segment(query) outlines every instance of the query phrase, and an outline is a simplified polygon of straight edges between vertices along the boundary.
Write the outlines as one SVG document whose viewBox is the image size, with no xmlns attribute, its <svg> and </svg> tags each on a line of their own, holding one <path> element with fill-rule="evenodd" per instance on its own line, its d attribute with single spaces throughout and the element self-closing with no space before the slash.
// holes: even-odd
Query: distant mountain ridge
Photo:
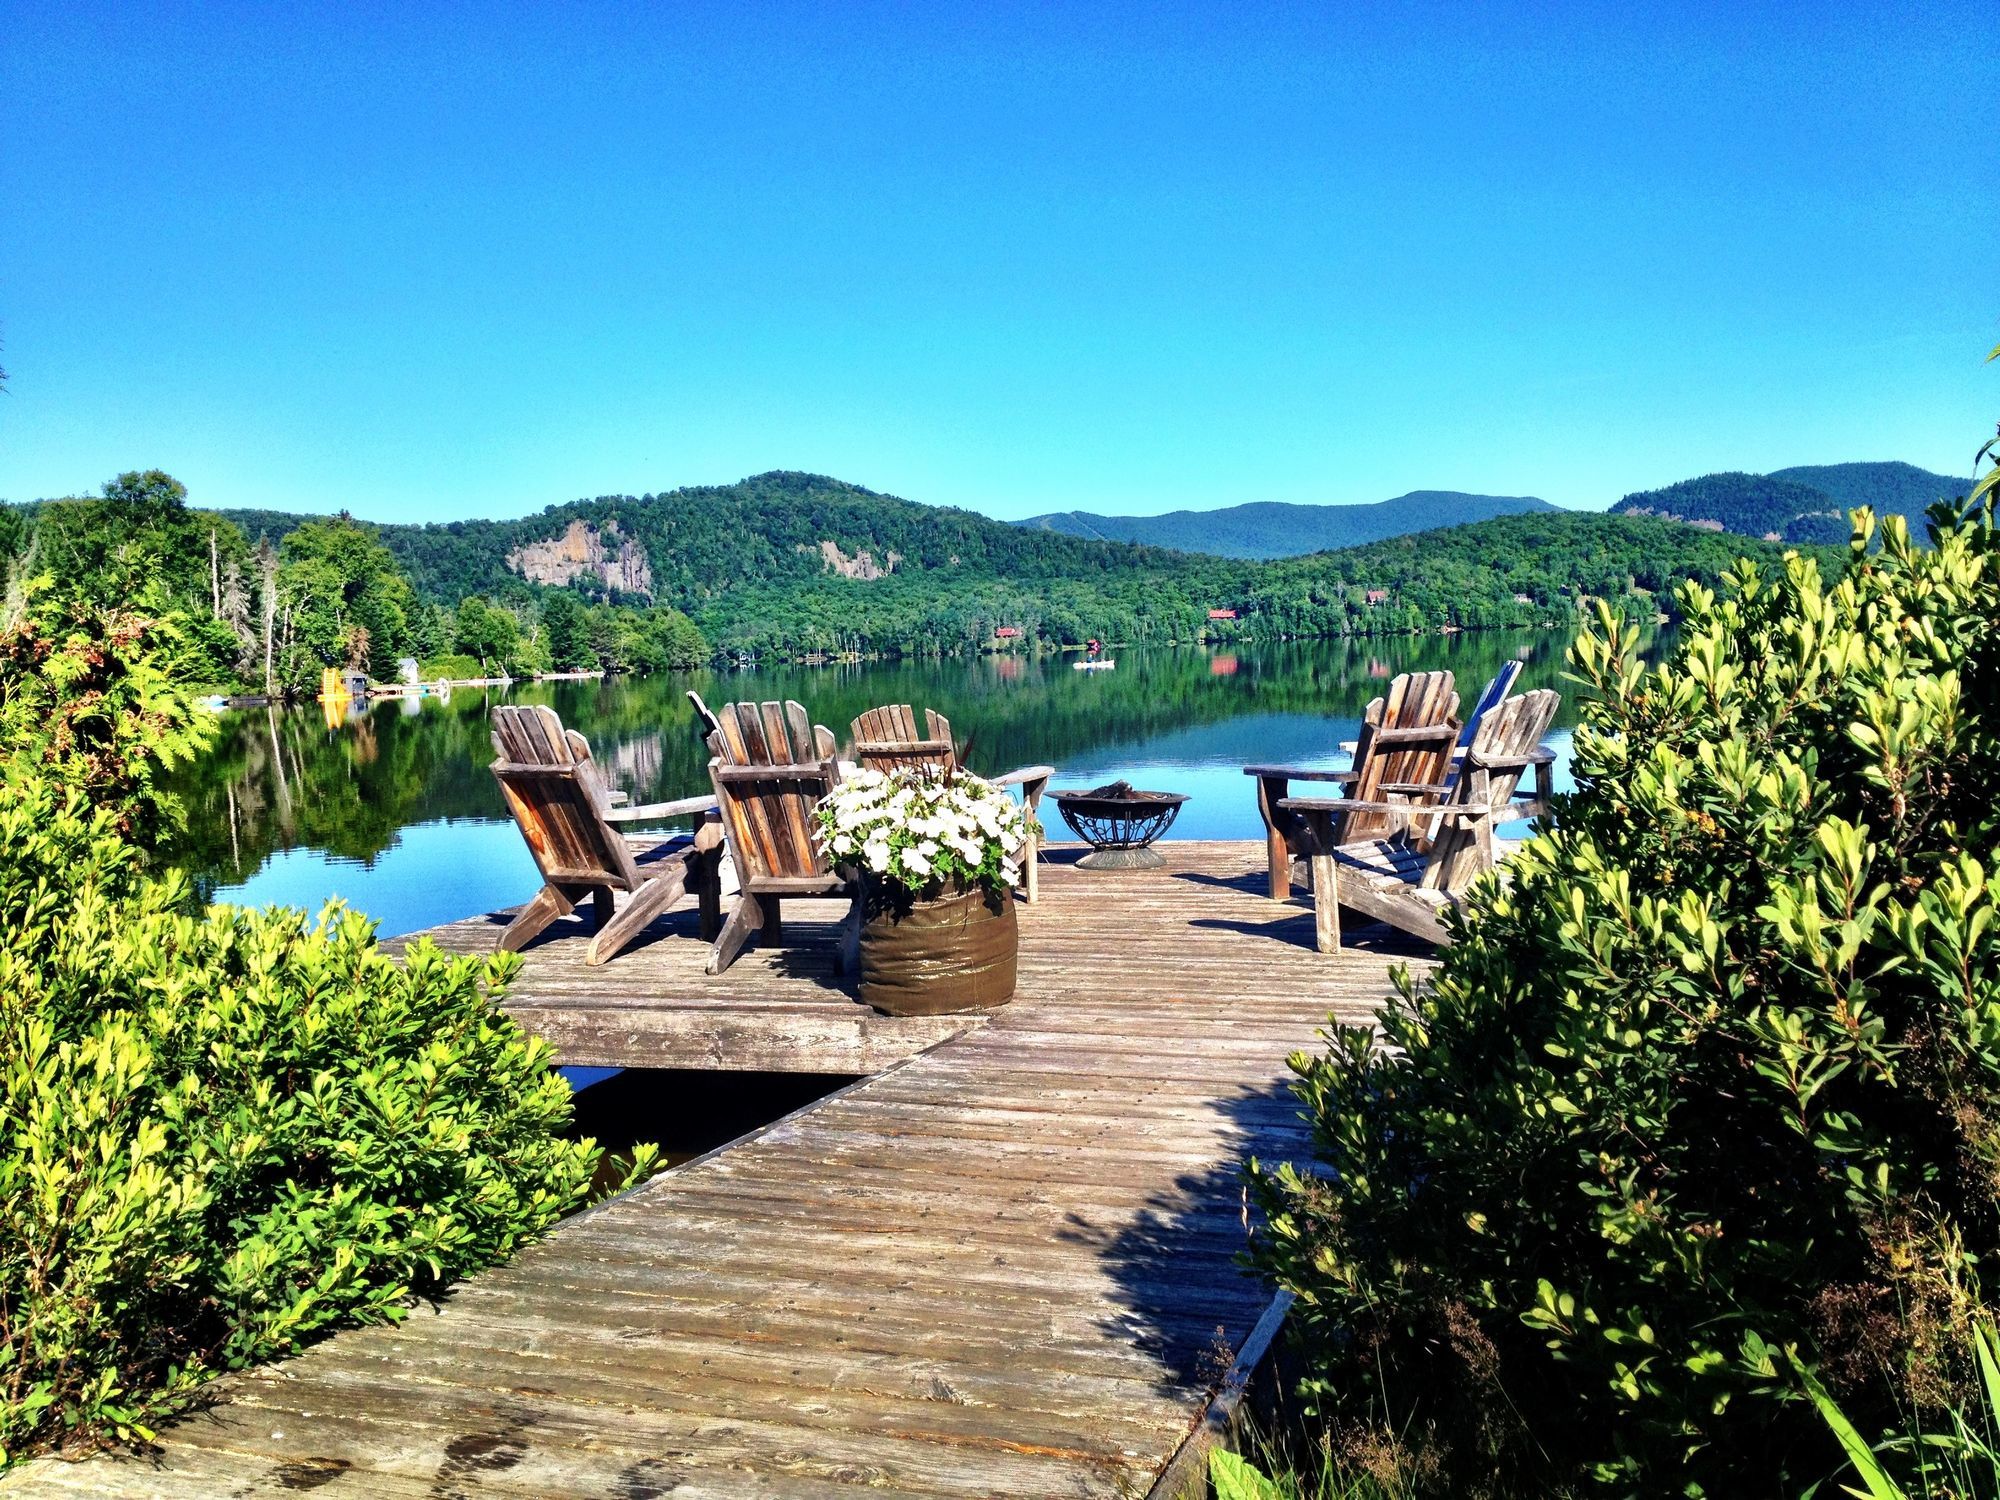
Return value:
<svg viewBox="0 0 2000 1500">
<path fill-rule="evenodd" d="M 1488 495 L 1423 489 L 1380 502 L 1348 504 L 1308 504 L 1253 502 L 1209 511 L 1181 510 L 1153 516 L 1115 516 L 1082 511 L 1046 513 L 1013 523 L 1018 526 L 1104 541 L 1126 542 L 1231 558 L 1268 559 L 1336 549 L 1508 515 L 1556 511 L 1562 509 L 1538 497 Z"/>
<path fill-rule="evenodd" d="M 1762 475 L 1739 472 L 1716 473 L 1625 496 L 1612 509 L 1613 514 L 1658 516 L 1718 531 L 1795 544 L 1838 544 L 1849 535 L 1848 510 L 1867 504 L 1879 515 L 1897 514 L 1909 520 L 1920 536 L 1925 509 L 1941 499 L 1961 499 L 1970 492 L 1973 480 L 1940 475 L 1900 461 L 1797 466 Z"/>
<path fill-rule="evenodd" d="M 1126 573 L 1177 560 L 1140 547 L 1103 544 L 1064 534 L 1027 531 L 974 512 L 913 502 L 821 475 L 775 470 L 726 485 L 691 486 L 639 496 L 613 495 L 563 503 L 519 519 L 416 524 L 374 523 L 377 532 L 421 596 L 449 604 L 469 594 L 491 594 L 522 580 L 638 600 L 674 600 L 693 608 L 728 591 L 833 577 L 870 582 L 929 573 L 1042 580 Z M 274 542 L 313 517 L 271 510 L 223 509 L 252 541 L 267 536 Z"/>
<path fill-rule="evenodd" d="M 1442 527 L 1284 559 L 1229 558 L 1078 536 L 909 501 L 817 474 L 773 471 L 734 483 L 574 501 L 519 519 L 369 526 L 434 623 L 477 595 L 514 611 L 524 633 L 538 629 L 552 591 L 571 591 L 617 605 L 667 605 L 687 615 L 724 658 L 842 654 L 942 655 L 991 649 L 996 641 L 1073 645 L 1095 638 L 1130 644 L 1413 633 L 1437 629 L 1528 628 L 1570 620 L 1583 597 L 1628 599 L 1648 614 L 1667 606 L 1673 585 L 1690 577 L 1712 584 L 1737 555 L 1775 555 L 1770 548 L 1653 518 L 1570 511 L 1549 505 L 1469 522 L 1453 496 Z M 224 510 L 250 541 L 279 541 L 316 518 L 275 511 Z"/>
</svg>

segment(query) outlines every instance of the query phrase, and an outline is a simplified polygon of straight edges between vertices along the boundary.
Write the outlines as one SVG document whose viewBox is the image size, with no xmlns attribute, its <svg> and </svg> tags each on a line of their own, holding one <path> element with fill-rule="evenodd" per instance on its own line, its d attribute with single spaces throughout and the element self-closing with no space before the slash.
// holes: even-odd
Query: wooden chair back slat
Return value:
<svg viewBox="0 0 2000 1500">
<path fill-rule="evenodd" d="M 1538 747 L 1550 728 L 1560 703 L 1560 694 L 1544 688 L 1509 699 L 1487 724 L 1469 749 L 1469 764 L 1476 769 L 1482 759 L 1512 760 L 1529 755 Z M 1488 773 L 1489 799 L 1496 805 L 1514 800 L 1526 766 L 1499 766 Z"/>
<path fill-rule="evenodd" d="M 787 793 L 776 798 L 775 807 L 779 838 L 788 869 L 817 868 L 815 861 L 816 852 L 811 838 L 812 808 L 795 795 Z M 810 756 L 810 729 L 801 705 L 791 705 L 798 708 L 799 733 L 798 744 L 793 742 L 791 717 L 785 705 L 772 701 L 760 705 L 768 744 L 789 763 L 802 763 Z"/>
<path fill-rule="evenodd" d="M 1371 702 L 1365 712 L 1354 755 L 1355 780 L 1349 784 L 1348 796 L 1357 801 L 1382 801 L 1381 787 L 1391 784 L 1439 784 L 1446 778 L 1460 728 L 1455 716 L 1459 702 L 1453 672 L 1436 671 L 1401 675 L 1393 680 L 1385 697 Z M 1340 837 L 1345 842 L 1379 836 L 1403 825 L 1387 814 L 1359 812 L 1346 815 Z"/>
<path fill-rule="evenodd" d="M 909 767 L 926 767 L 942 770 L 957 769 L 956 753 L 949 719 L 932 709 L 927 709 L 925 731 L 919 732 L 912 706 L 904 704 L 869 709 L 851 722 L 857 762 L 865 768 L 887 772 Z"/>
<path fill-rule="evenodd" d="M 602 815 L 608 799 L 582 739 L 565 730 L 553 710 L 543 706 L 502 705 L 493 711 L 491 736 L 497 755 L 493 773 L 546 882 L 553 884 L 604 886 L 627 890 L 635 889 L 640 879 L 626 841 Z"/>
<path fill-rule="evenodd" d="M 812 837 L 815 806 L 839 780 L 831 733 L 812 724 L 802 704 L 773 702 L 726 704 L 715 715 L 717 728 L 709 737 L 713 769 L 733 772 L 712 777 L 741 880 L 748 889 L 760 880 L 799 878 L 832 873 L 830 864 Z M 770 777 L 745 777 L 743 771 L 770 768 Z"/>
</svg>

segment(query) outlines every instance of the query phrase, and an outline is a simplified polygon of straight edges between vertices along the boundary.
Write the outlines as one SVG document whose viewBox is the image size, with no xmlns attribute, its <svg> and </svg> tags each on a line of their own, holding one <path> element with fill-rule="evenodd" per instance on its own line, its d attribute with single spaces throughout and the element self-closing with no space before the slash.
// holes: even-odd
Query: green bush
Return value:
<svg viewBox="0 0 2000 1500">
<path fill-rule="evenodd" d="M 150 848 L 178 821 L 178 806 L 159 790 L 160 773 L 190 759 L 203 744 L 209 726 L 170 677 L 167 666 L 185 647 L 179 621 L 119 608 L 100 608 L 56 596 L 42 579 L 29 584 L 13 618 L 0 627 L 0 786 L 15 788 L 47 780 L 112 812 L 118 832 Z"/>
<path fill-rule="evenodd" d="M 450 958 L 420 943 L 400 962 L 381 954 L 366 920 L 333 906 L 311 927 L 299 913 L 216 908 L 193 914 L 182 878 L 152 874 L 130 830 L 149 795 L 130 778 L 163 709 L 139 689 L 148 661 L 95 651 L 94 714 L 68 713 L 75 661 L 10 636 L 6 705 L 46 702 L 55 742 L 37 744 L 25 718 L 0 715 L 9 753 L 0 802 L 0 1464 L 49 1447 L 138 1433 L 201 1379 L 286 1350 L 336 1324 L 397 1317 L 407 1296 L 503 1258 L 585 1197 L 599 1154 L 593 1142 L 564 1140 L 570 1097 L 543 1043 L 527 1038 L 493 1004 L 517 961 Z M 96 640 L 81 624 L 54 630 L 59 640 Z M 59 621 L 44 618 L 30 632 L 41 641 Z"/>
<path fill-rule="evenodd" d="M 477 657 L 460 654 L 451 654 L 425 661 L 419 669 L 423 681 L 430 682 L 441 678 L 454 681 L 481 679 L 485 674 Z"/>
<path fill-rule="evenodd" d="M 1293 1318 L 1312 1368 L 1306 1392 L 1328 1418 L 1427 1437 L 1452 1494 L 1549 1493 L 1601 1485 L 1624 1493 L 1795 1493 L 1841 1458 L 1797 1387 L 1788 1352 L 1809 1362 L 1865 1431 L 1964 1401 L 1978 1265 L 2000 1252 L 2000 928 L 2000 743 L 1995 651 L 2000 572 L 1988 510 L 1960 522 L 1940 516 L 1927 551 L 1893 518 L 1874 557 L 1864 511 L 1844 576 L 1829 587 L 1803 558 L 1773 576 L 1746 562 L 1713 593 L 1684 589 L 1685 630 L 1665 666 L 1638 665 L 1635 635 L 1605 612 L 1572 650 L 1584 702 L 1574 748 L 1578 790 L 1512 863 L 1509 887 L 1487 881 L 1436 972 L 1382 1016 L 1383 1034 L 1340 1029 L 1324 1054 L 1293 1059 L 1324 1162 L 1318 1173 L 1252 1168 L 1269 1219 L 1256 1253 L 1298 1300 Z"/>
</svg>

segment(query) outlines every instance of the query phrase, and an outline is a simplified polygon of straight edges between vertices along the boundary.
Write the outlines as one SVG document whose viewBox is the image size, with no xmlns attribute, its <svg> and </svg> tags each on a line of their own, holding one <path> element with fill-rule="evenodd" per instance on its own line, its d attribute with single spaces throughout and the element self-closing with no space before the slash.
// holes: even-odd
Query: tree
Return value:
<svg viewBox="0 0 2000 1500">
<path fill-rule="evenodd" d="M 559 671 L 587 670 L 599 665 L 592 648 L 586 609 L 581 600 L 566 588 L 547 593 L 542 602 L 542 627 L 545 633 L 545 643 L 553 669 Z"/>
<path fill-rule="evenodd" d="M 413 592 L 373 530 L 344 516 L 303 524 L 284 538 L 278 588 L 284 616 L 286 680 L 295 685 L 306 685 L 325 667 L 362 664 L 377 678 L 391 677 L 396 659 L 410 650 L 410 617 L 417 605 Z"/>
<path fill-rule="evenodd" d="M 519 642 L 519 626 L 511 612 L 494 606 L 480 596 L 469 596 L 460 603 L 456 620 L 456 649 L 481 660 L 482 675 L 491 675 L 491 664 L 496 660 L 504 667 Z"/>
<path fill-rule="evenodd" d="M 156 469 L 145 471 L 128 471 L 102 486 L 103 497 L 114 505 L 146 512 L 170 512 L 184 509 L 188 493 L 185 486 L 168 474 Z"/>
</svg>

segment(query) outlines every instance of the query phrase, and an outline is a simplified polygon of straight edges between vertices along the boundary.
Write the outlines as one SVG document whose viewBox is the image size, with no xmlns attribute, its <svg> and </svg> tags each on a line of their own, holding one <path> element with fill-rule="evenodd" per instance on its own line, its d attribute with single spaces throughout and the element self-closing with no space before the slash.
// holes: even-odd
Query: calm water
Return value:
<svg viewBox="0 0 2000 1500">
<path fill-rule="evenodd" d="M 1524 660 L 1522 687 L 1560 687 L 1565 634 L 1545 631 L 1199 650 L 1118 651 L 1115 671 L 1075 672 L 1068 657 L 1002 658 L 683 674 L 640 680 L 520 685 L 506 693 L 463 689 L 450 700 L 385 701 L 329 724 L 319 705 L 224 714 L 215 750 L 178 779 L 189 826 L 180 861 L 214 898 L 248 904 L 281 903 L 314 909 L 335 896 L 375 919 L 386 934 L 410 931 L 526 899 L 538 882 L 529 854 L 506 814 L 488 768 L 487 710 L 496 701 L 548 703 L 590 740 L 599 763 L 640 803 L 706 792 L 705 753 L 695 739 L 689 687 L 713 704 L 744 698 L 796 698 L 845 741 L 852 717 L 885 701 L 938 708 L 971 743 L 970 764 L 989 773 L 1038 762 L 1058 767 L 1055 787 L 1090 787 L 1115 779 L 1190 794 L 1171 838 L 1256 838 L 1262 833 L 1246 762 L 1341 767 L 1340 741 L 1353 739 L 1364 707 L 1396 672 L 1450 666 L 1468 703 L 1506 658 Z M 1568 704 L 1553 743 L 1566 760 Z M 1068 836 L 1051 806 L 1045 818 L 1055 836 Z"/>
</svg>

